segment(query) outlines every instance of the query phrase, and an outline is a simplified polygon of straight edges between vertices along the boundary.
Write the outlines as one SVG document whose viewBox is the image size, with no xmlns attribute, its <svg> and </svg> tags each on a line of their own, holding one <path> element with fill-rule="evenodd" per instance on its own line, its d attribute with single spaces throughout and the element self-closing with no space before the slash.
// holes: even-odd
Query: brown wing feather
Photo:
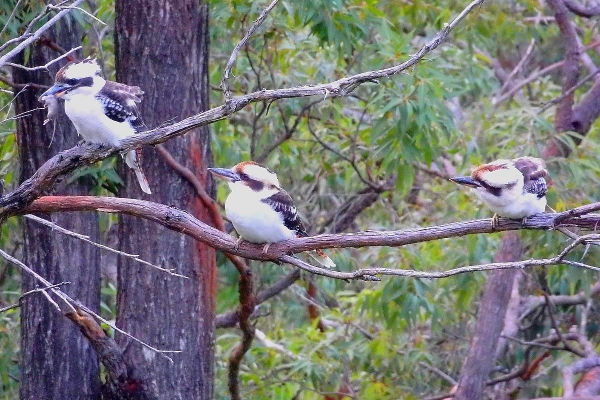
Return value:
<svg viewBox="0 0 600 400">
<path fill-rule="evenodd" d="M 120 122 L 127 120 L 137 132 L 144 130 L 145 126 L 141 118 L 137 107 L 137 103 L 141 102 L 141 96 L 144 92 L 137 86 L 131 86 L 111 81 L 107 81 L 105 85 L 95 97 L 102 103 L 105 114 L 111 119 Z"/>
<path fill-rule="evenodd" d="M 528 157 L 523 157 L 513 160 L 513 163 L 518 170 L 524 175 L 524 192 L 529 193 L 537 194 L 539 199 L 547 194 L 547 184 L 545 178 L 548 174 L 544 160 L 538 158 Z"/>
<path fill-rule="evenodd" d="M 263 200 L 261 200 L 269 205 L 276 211 L 282 215 L 284 224 L 287 228 L 295 232 L 299 236 L 307 236 L 306 230 L 297 212 L 297 210 L 290 195 L 285 190 L 281 189 L 277 193 Z"/>
</svg>

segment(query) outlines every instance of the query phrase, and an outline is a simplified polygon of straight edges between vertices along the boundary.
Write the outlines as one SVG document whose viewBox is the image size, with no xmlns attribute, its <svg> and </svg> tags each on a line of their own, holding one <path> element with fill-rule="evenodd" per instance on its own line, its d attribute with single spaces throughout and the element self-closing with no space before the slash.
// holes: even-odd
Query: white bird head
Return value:
<svg viewBox="0 0 600 400">
<path fill-rule="evenodd" d="M 39 97 L 44 97 L 53 95 L 59 98 L 69 99 L 73 94 L 93 95 L 97 94 L 102 88 L 106 82 L 100 75 L 100 67 L 95 59 L 87 58 L 83 60 L 74 61 L 67 64 L 58 71 L 55 78 L 55 84 Z"/>
<path fill-rule="evenodd" d="M 207 168 L 211 173 L 216 176 L 227 181 L 231 190 L 234 191 L 243 190 L 261 194 L 261 197 L 268 197 L 280 190 L 280 185 L 276 174 L 266 167 L 252 161 L 245 161 L 236 165 L 230 169 L 220 168 Z"/>
<path fill-rule="evenodd" d="M 545 196 L 547 189 L 545 178 L 547 174 L 545 162 L 541 159 L 530 157 L 522 157 L 511 160 L 502 159 L 475 167 L 470 176 L 456 177 L 449 180 L 459 184 L 471 187 L 473 192 L 479 196 L 492 210 L 499 214 L 510 218 L 523 217 L 537 213 L 542 212 L 546 204 Z"/>
</svg>

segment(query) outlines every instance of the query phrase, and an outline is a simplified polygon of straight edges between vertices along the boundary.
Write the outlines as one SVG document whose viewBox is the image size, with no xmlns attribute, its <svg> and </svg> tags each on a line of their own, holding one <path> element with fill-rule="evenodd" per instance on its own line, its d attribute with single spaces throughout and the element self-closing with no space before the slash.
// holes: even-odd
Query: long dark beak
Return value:
<svg viewBox="0 0 600 400">
<path fill-rule="evenodd" d="M 72 86 L 64 84 L 55 84 L 46 91 L 39 98 L 47 96 L 55 95 L 60 98 L 60 94 L 67 91 L 72 88 Z"/>
<path fill-rule="evenodd" d="M 207 170 L 217 177 L 233 182 L 239 181 L 241 180 L 238 174 L 237 174 L 230 169 L 220 168 L 207 168 Z"/>
<path fill-rule="evenodd" d="M 471 187 L 480 187 L 481 185 L 480 183 L 467 176 L 463 176 L 465 177 L 457 177 L 449 178 L 450 181 L 463 185 Z"/>
</svg>

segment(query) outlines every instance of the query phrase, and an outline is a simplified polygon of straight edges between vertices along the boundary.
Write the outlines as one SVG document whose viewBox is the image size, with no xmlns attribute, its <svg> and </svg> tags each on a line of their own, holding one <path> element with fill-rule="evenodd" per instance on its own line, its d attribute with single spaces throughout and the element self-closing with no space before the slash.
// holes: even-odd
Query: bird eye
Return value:
<svg viewBox="0 0 600 400">
<path fill-rule="evenodd" d="M 78 83 L 78 79 L 74 78 L 71 78 L 66 81 L 67 84 L 72 86 L 77 84 Z"/>
<path fill-rule="evenodd" d="M 249 178 L 247 174 L 246 173 L 242 173 L 240 174 L 239 175 L 241 180 L 248 180 Z"/>
</svg>

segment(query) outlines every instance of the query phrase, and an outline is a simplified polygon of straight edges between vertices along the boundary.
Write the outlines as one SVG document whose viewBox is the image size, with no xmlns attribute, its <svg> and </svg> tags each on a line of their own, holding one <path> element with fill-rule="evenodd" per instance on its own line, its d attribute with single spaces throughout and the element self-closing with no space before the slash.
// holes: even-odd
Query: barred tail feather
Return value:
<svg viewBox="0 0 600 400">
<path fill-rule="evenodd" d="M 316 261 L 322 266 L 326 268 L 334 268 L 337 266 L 336 265 L 331 258 L 326 255 L 322 250 L 318 249 L 317 250 L 309 251 L 308 254 Z"/>
<path fill-rule="evenodd" d="M 143 192 L 148 193 L 146 194 L 151 194 L 151 192 L 148 181 L 144 174 L 140 164 L 138 155 L 137 150 L 133 150 L 128 152 L 125 158 L 126 163 L 130 168 L 134 170 L 136 177 Z"/>
</svg>

